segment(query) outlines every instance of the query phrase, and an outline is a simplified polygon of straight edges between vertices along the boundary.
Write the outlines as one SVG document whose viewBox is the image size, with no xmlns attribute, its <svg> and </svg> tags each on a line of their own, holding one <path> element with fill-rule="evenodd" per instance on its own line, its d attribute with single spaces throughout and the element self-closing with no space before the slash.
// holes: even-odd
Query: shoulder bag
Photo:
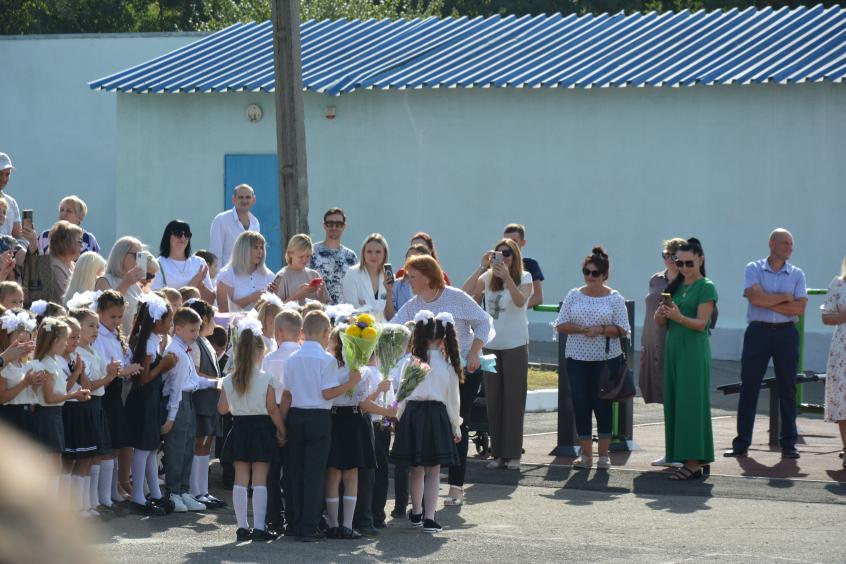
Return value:
<svg viewBox="0 0 846 564">
<path fill-rule="evenodd" d="M 626 352 L 628 340 L 620 337 L 622 353 L 620 357 L 613 359 L 609 359 L 610 349 L 610 337 L 606 337 L 606 345 L 605 350 L 606 358 L 601 367 L 599 376 L 598 395 L 600 399 L 614 401 L 622 401 L 634 397 L 636 393 L 633 371 L 628 367 Z"/>
</svg>

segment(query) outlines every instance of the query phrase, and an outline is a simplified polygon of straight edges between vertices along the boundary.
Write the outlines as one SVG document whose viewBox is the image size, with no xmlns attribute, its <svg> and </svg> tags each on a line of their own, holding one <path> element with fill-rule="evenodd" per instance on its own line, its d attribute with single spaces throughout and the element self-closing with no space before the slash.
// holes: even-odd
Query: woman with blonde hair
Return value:
<svg viewBox="0 0 846 564">
<path fill-rule="evenodd" d="M 229 312 L 248 311 L 254 306 L 273 280 L 274 275 L 267 267 L 265 262 L 266 252 L 266 241 L 260 233 L 253 231 L 244 231 L 237 237 L 229 263 L 220 271 L 217 281 L 217 296 L 218 308 L 220 312 Z"/>
<path fill-rule="evenodd" d="M 825 303 L 821 308 L 823 324 L 835 326 L 835 331 L 832 339 L 828 356 L 825 387 L 826 392 L 825 413 L 825 419 L 838 424 L 844 450 L 846 450 L 846 259 L 844 259 L 841 275 L 834 278 L 829 285 Z M 842 466 L 846 470 L 846 458 L 843 458 Z M 844 457 L 842 451 L 839 456 Z"/>
<path fill-rule="evenodd" d="M 344 302 L 352 305 L 357 309 L 361 309 L 371 312 L 378 318 L 389 320 L 394 316 L 393 289 L 394 280 L 393 276 L 385 273 L 384 267 L 388 259 L 388 243 L 381 234 L 373 233 L 366 238 L 362 246 L 359 263 L 350 268 L 345 275 L 342 284 Z"/>
<path fill-rule="evenodd" d="M 305 234 L 296 234 L 289 240 L 285 254 L 286 265 L 277 274 L 268 291 L 276 294 L 283 302 L 294 301 L 304 305 L 306 299 L 313 299 L 324 303 L 328 303 L 328 295 L 322 278 L 319 272 L 308 267 L 313 253 L 313 244 L 311 238 Z"/>
<path fill-rule="evenodd" d="M 132 326 L 138 306 L 138 299 L 142 293 L 142 284 L 147 281 L 148 273 L 157 269 L 152 266 L 154 260 L 151 254 L 146 253 L 144 245 L 137 239 L 126 235 L 115 242 L 109 254 L 105 274 L 95 282 L 95 289 L 100 291 L 115 290 L 127 300 L 121 327 L 123 334 L 127 335 L 131 333 Z M 145 252 L 148 263 L 147 271 L 138 266 L 138 255 Z"/>
<path fill-rule="evenodd" d="M 98 253 L 85 253 L 76 261 L 74 269 L 62 300 L 62 305 L 67 305 L 67 302 L 77 293 L 81 293 L 94 290 L 96 281 L 105 274 L 107 263 Z"/>
</svg>

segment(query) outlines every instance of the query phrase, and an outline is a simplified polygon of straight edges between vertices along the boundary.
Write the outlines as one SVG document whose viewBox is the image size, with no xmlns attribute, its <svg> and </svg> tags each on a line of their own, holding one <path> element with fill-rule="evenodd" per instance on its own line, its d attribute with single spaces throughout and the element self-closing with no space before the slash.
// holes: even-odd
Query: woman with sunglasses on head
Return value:
<svg viewBox="0 0 846 564">
<path fill-rule="evenodd" d="M 599 442 L 597 467 L 603 469 L 610 468 L 609 448 L 612 434 L 612 401 L 599 398 L 598 389 L 600 370 L 606 361 L 610 361 L 612 373 L 618 369 L 617 364 L 624 360 L 620 337 L 628 335 L 630 331 L 627 311 L 624 298 L 606 284 L 610 271 L 609 257 L 602 247 L 596 246 L 583 261 L 582 270 L 585 284 L 570 291 L 563 301 L 559 314 L 554 323 L 557 332 L 567 334 L 565 355 L 567 372 L 570 382 L 577 432 L 581 450 L 580 456 L 573 463 L 573 467 L 586 469 L 592 467 L 592 413 L 596 418 Z"/>
<path fill-rule="evenodd" d="M 523 262 L 519 245 L 508 237 L 499 241 L 493 250 L 484 253 L 480 267 L 466 280 L 463 290 L 479 302 L 484 295 L 484 308 L 491 315 L 496 336 L 485 345 L 485 352 L 496 355 L 496 372 L 486 372 L 483 380 L 487 404 L 487 411 L 491 437 L 491 454 L 493 461 L 488 464 L 488 468 L 506 468 L 519 471 L 522 452 L 524 414 L 527 391 L 528 361 L 528 328 L 527 307 L 533 292 L 531 273 L 523 270 Z"/>
<path fill-rule="evenodd" d="M 152 289 L 157 290 L 164 287 L 179 288 L 186 286 L 194 287 L 199 291 L 203 300 L 209 303 L 214 303 L 215 297 L 208 271 L 208 266 L 202 258 L 196 256 L 191 253 L 191 241 L 192 233 L 190 227 L 186 222 L 179 220 L 172 220 L 166 227 L 160 243 L 160 255 L 158 259 L 160 270 L 153 280 Z"/>
<path fill-rule="evenodd" d="M 137 238 L 125 236 L 116 241 L 109 254 L 104 275 L 95 281 L 95 291 L 115 290 L 126 299 L 126 307 L 121 325 L 121 329 L 124 335 L 130 335 L 138 304 L 138 299 L 144 291 L 143 286 L 149 282 L 158 267 L 151 254 L 146 251 L 144 246 Z M 147 271 L 138 265 L 137 257 L 144 252 L 148 259 Z"/>
<path fill-rule="evenodd" d="M 677 469 L 670 478 L 676 480 L 687 480 L 701 477 L 709 473 L 709 465 L 714 459 L 714 454 L 710 404 L 710 384 L 711 356 L 709 336 L 717 294 L 715 286 L 705 275 L 704 254 L 699 239 L 691 238 L 677 250 L 675 262 L 679 272 L 664 292 L 672 296 L 659 306 L 654 315 L 657 325 L 667 328 L 664 361 L 664 403 L 666 460 L 684 462 L 683 466 Z"/>
</svg>

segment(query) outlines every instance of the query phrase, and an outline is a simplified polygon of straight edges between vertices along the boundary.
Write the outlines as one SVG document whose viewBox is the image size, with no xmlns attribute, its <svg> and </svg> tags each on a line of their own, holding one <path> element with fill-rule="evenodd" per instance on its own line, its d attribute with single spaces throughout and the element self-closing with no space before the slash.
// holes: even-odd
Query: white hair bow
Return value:
<svg viewBox="0 0 846 564">
<path fill-rule="evenodd" d="M 45 314 L 48 303 L 44 300 L 37 300 L 31 303 L 29 310 L 37 316 L 42 316 Z"/>
<path fill-rule="evenodd" d="M 78 292 L 74 294 L 72 298 L 68 300 L 67 305 L 68 309 L 91 309 L 96 311 L 96 303 L 103 291 L 86 291 L 81 293 Z"/>
<path fill-rule="evenodd" d="M 332 320 L 340 320 L 351 317 L 356 309 L 350 304 L 338 304 L 336 305 L 331 305 L 326 307 L 325 310 L 326 315 Z"/>
<path fill-rule="evenodd" d="M 245 317 L 238 321 L 236 325 L 236 335 L 240 337 L 243 332 L 247 330 L 251 331 L 256 337 L 263 337 L 263 330 L 262 325 L 256 318 L 250 317 Z"/>
<path fill-rule="evenodd" d="M 284 304 L 282 300 L 275 293 L 266 292 L 261 295 L 260 300 L 265 302 L 274 304 L 280 308 L 284 308 Z"/>
<path fill-rule="evenodd" d="M 167 302 L 157 294 L 153 293 L 142 294 L 138 299 L 138 302 L 147 304 L 148 312 L 153 321 L 159 321 L 166 315 L 168 306 Z"/>
<path fill-rule="evenodd" d="M 201 301 L 196 298 L 190 298 L 184 302 L 183 305 L 185 307 L 189 306 L 194 303 L 198 301 Z"/>
<path fill-rule="evenodd" d="M 414 322 L 416 323 L 423 322 L 427 322 L 431 320 L 436 319 L 434 313 L 429 310 L 420 310 L 414 317 Z"/>
<path fill-rule="evenodd" d="M 435 317 L 436 320 L 440 322 L 444 325 L 454 325 L 455 323 L 454 318 L 452 314 L 448 312 L 439 312 Z"/>
<path fill-rule="evenodd" d="M 0 324 L 4 330 L 10 333 L 17 331 L 23 330 L 31 332 L 36 328 L 37 324 L 35 320 L 31 318 L 27 312 L 22 311 L 17 314 L 11 311 L 7 311 L 0 319 Z"/>
</svg>

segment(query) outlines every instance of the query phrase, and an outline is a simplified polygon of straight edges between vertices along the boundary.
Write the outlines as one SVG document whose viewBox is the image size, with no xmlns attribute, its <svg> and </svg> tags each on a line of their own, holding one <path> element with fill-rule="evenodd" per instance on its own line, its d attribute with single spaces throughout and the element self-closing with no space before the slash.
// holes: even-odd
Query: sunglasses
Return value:
<svg viewBox="0 0 846 564">
<path fill-rule="evenodd" d="M 675 265 L 679 268 L 685 267 L 689 268 L 693 268 L 695 265 L 695 261 L 691 260 L 685 261 L 680 260 L 676 260 Z"/>
<path fill-rule="evenodd" d="M 662 259 L 667 260 L 665 259 L 672 258 L 674 261 L 676 256 L 668 252 L 663 252 L 661 253 Z"/>
<path fill-rule="evenodd" d="M 513 250 L 505 248 L 507 249 L 503 249 L 496 251 L 501 253 L 503 257 L 507 258 L 512 256 L 512 251 Z"/>
<path fill-rule="evenodd" d="M 584 268 L 582 270 L 583 275 L 587 277 L 599 278 L 602 274 L 599 270 Z"/>
<path fill-rule="evenodd" d="M 192 233 L 190 231 L 182 230 L 175 230 L 170 234 L 173 236 L 177 238 L 184 238 L 189 239 L 192 237 Z"/>
<path fill-rule="evenodd" d="M 327 228 L 340 228 L 344 226 L 346 222 L 340 221 L 325 221 L 324 224 Z"/>
</svg>

